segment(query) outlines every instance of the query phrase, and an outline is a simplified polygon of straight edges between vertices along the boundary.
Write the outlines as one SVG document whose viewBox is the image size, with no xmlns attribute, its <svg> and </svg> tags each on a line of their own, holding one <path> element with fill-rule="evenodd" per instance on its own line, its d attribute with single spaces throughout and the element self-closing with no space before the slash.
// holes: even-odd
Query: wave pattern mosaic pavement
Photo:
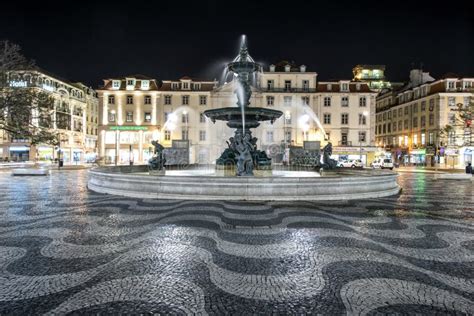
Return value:
<svg viewBox="0 0 474 316">
<path fill-rule="evenodd" d="M 470 182 L 435 181 L 429 174 L 402 174 L 399 180 L 403 190 L 399 196 L 368 200 L 331 202 L 262 202 L 190 201 L 135 199 L 99 194 L 86 190 L 87 171 L 53 172 L 50 177 L 12 177 L 7 173 L 0 173 L 0 314 L 23 315 L 27 314 L 110 313 L 134 314 L 145 313 L 214 315 L 229 314 L 335 314 L 366 315 L 382 313 L 419 314 L 474 314 L 474 205 L 473 188 Z"/>
</svg>

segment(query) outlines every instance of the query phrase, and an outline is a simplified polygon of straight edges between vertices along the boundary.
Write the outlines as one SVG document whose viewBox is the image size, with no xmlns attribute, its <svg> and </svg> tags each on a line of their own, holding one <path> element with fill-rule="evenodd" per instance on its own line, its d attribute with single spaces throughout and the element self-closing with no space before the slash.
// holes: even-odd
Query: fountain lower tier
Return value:
<svg viewBox="0 0 474 316">
<path fill-rule="evenodd" d="M 212 122 L 219 121 L 227 121 L 227 125 L 232 128 L 238 128 L 242 129 L 245 122 L 245 129 L 254 128 L 258 127 L 261 121 L 269 121 L 272 123 L 277 119 L 283 114 L 281 111 L 270 109 L 254 107 L 244 107 L 243 111 L 238 107 L 228 107 L 224 108 L 214 109 L 204 111 L 204 115 L 211 119 Z"/>
</svg>

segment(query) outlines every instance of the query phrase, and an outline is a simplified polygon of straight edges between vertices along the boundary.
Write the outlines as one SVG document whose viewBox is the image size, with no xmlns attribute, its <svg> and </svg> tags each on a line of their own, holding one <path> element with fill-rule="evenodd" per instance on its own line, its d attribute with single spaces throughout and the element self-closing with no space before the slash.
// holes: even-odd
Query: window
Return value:
<svg viewBox="0 0 474 316">
<path fill-rule="evenodd" d="M 274 104 L 274 97 L 272 96 L 267 96 L 266 98 L 267 102 L 267 106 L 273 106 Z"/>
<path fill-rule="evenodd" d="M 189 88 L 189 83 L 188 82 L 184 82 L 182 83 L 183 89 L 184 89 L 188 90 Z"/>
<path fill-rule="evenodd" d="M 455 113 L 450 112 L 449 114 L 448 112 L 448 124 L 455 124 L 456 120 Z"/>
<path fill-rule="evenodd" d="M 341 91 L 349 91 L 349 84 L 347 83 L 342 83 L 341 86 Z"/>
<path fill-rule="evenodd" d="M 418 119 L 419 118 L 415 117 L 413 119 L 413 126 L 411 127 L 416 128 L 418 127 Z"/>
<path fill-rule="evenodd" d="M 386 124 L 383 124 L 383 134 L 387 133 L 386 132 Z"/>
<path fill-rule="evenodd" d="M 182 129 L 182 140 L 188 140 L 188 130 L 186 129 Z"/>
<path fill-rule="evenodd" d="M 169 118 L 170 112 L 164 112 L 164 116 L 165 124 L 167 122 Z"/>
<path fill-rule="evenodd" d="M 426 101 L 421 101 L 421 107 L 420 111 L 422 112 L 426 110 Z"/>
<path fill-rule="evenodd" d="M 324 97 L 324 106 L 327 107 L 331 106 L 331 97 Z"/>
<path fill-rule="evenodd" d="M 422 133 L 421 136 L 421 145 L 425 145 L 425 133 Z"/>
<path fill-rule="evenodd" d="M 471 97 L 470 99 L 470 97 L 465 97 L 464 96 L 463 101 L 464 106 L 468 106 L 470 102 Z"/>
<path fill-rule="evenodd" d="M 392 127 L 393 132 L 397 131 L 397 123 L 395 122 L 393 122 Z"/>
<path fill-rule="evenodd" d="M 455 82 L 453 81 L 448 81 L 448 89 L 455 89 Z"/>
<path fill-rule="evenodd" d="M 359 100 L 359 106 L 362 107 L 366 107 L 366 99 L 367 101 L 366 97 L 360 97 Z"/>
<path fill-rule="evenodd" d="M 201 112 L 200 115 L 200 123 L 205 123 L 206 122 L 206 118 L 204 114 Z"/>
<path fill-rule="evenodd" d="M 346 132 L 341 132 L 341 145 L 348 145 L 348 133 Z"/>
<path fill-rule="evenodd" d="M 165 95 L 164 98 L 164 104 L 167 105 L 171 105 L 172 103 L 172 96 L 170 95 Z"/>
<path fill-rule="evenodd" d="M 417 113 L 418 111 L 418 105 L 416 102 L 415 105 L 414 103 L 412 107 L 413 109 L 413 113 Z"/>
<path fill-rule="evenodd" d="M 126 104 L 133 104 L 133 96 L 131 95 L 127 95 L 126 100 Z"/>
<path fill-rule="evenodd" d="M 455 97 L 448 97 L 448 106 L 452 107 L 455 106 Z"/>
<path fill-rule="evenodd" d="M 190 121 L 187 120 L 189 119 L 188 114 L 189 113 L 183 113 L 182 116 L 182 123 L 186 123 Z"/>
<path fill-rule="evenodd" d="M 401 117 L 402 117 L 403 111 L 402 113 L 403 109 L 401 108 L 399 108 L 398 111 L 398 116 Z"/>
<path fill-rule="evenodd" d="M 407 115 L 408 115 L 408 111 L 409 113 L 408 109 L 409 111 L 408 106 L 407 106 L 405 107 L 404 108 L 404 114 Z"/>
<path fill-rule="evenodd" d="M 183 95 L 182 98 L 182 105 L 189 105 L 189 96 L 187 95 Z"/>
<path fill-rule="evenodd" d="M 359 134 L 359 142 L 365 142 L 366 140 L 366 132 L 362 131 L 360 131 Z"/>
<path fill-rule="evenodd" d="M 201 83 L 193 83 L 192 86 L 193 90 L 201 90 Z"/>
<path fill-rule="evenodd" d="M 421 116 L 420 119 L 420 124 L 422 128 L 426 127 L 426 118 L 425 116 Z"/>
<path fill-rule="evenodd" d="M 384 121 L 386 120 L 386 112 L 384 112 L 382 116 Z"/>
<path fill-rule="evenodd" d="M 127 81 L 127 85 L 130 86 L 134 86 L 134 84 L 135 84 L 133 79 L 128 79 Z"/>
<path fill-rule="evenodd" d="M 429 123 L 430 127 L 432 125 L 434 125 L 434 114 L 432 113 L 430 113 L 429 118 Z"/>
<path fill-rule="evenodd" d="M 202 141 L 206 141 L 206 131 L 204 130 L 200 130 L 199 133 L 199 140 Z"/>
<path fill-rule="evenodd" d="M 391 111 L 387 112 L 387 117 L 390 121 L 391 117 Z"/>
<path fill-rule="evenodd" d="M 359 125 L 366 125 L 366 119 L 367 119 L 366 115 L 362 114 L 364 113 L 359 113 Z"/>
<path fill-rule="evenodd" d="M 199 97 L 199 104 L 202 105 L 207 105 L 207 96 L 203 95 Z"/>
<path fill-rule="evenodd" d="M 291 131 L 285 131 L 285 141 L 288 143 L 292 142 L 291 141 L 292 135 Z"/>
<path fill-rule="evenodd" d="M 455 143 L 456 138 L 455 133 L 454 131 L 450 131 L 448 134 L 448 145 L 454 145 Z"/>
<path fill-rule="evenodd" d="M 327 89 L 328 91 L 332 91 L 332 84 L 327 84 Z"/>
<path fill-rule="evenodd" d="M 387 126 L 387 133 L 391 133 L 391 123 L 388 123 Z"/>
<path fill-rule="evenodd" d="M 290 96 L 284 96 L 284 105 L 287 106 L 291 106 L 292 101 L 292 97 Z"/>
<path fill-rule="evenodd" d="M 112 131 L 107 131 L 105 135 L 105 144 L 115 144 L 117 135 L 116 136 L 116 132 Z"/>
<path fill-rule="evenodd" d="M 108 121 L 111 122 L 115 122 L 116 118 L 116 114 L 111 112 L 108 112 Z"/>
<path fill-rule="evenodd" d="M 267 89 L 269 90 L 273 90 L 274 86 L 274 81 L 272 80 L 267 80 Z"/>
<path fill-rule="evenodd" d="M 273 131 L 267 131 L 266 134 L 266 139 L 267 143 L 270 143 L 274 141 L 273 136 L 273 134 L 274 136 Z"/>
<path fill-rule="evenodd" d="M 150 81 L 148 80 L 141 80 L 141 89 L 144 90 L 148 90 L 150 85 Z"/>
<path fill-rule="evenodd" d="M 169 130 L 165 130 L 164 137 L 165 141 L 170 141 L 171 139 L 171 131 Z"/>
<path fill-rule="evenodd" d="M 408 146 L 408 136 L 404 136 L 404 145 L 407 146 Z"/>
<path fill-rule="evenodd" d="M 397 110 L 393 110 L 393 116 L 392 114 L 393 118 L 395 118 L 397 117 Z"/>
<path fill-rule="evenodd" d="M 114 95 L 110 95 L 109 97 L 108 95 L 108 104 L 115 104 L 115 97 Z"/>
<path fill-rule="evenodd" d="M 309 80 L 303 80 L 302 83 L 303 90 L 305 91 L 309 90 Z"/>
<path fill-rule="evenodd" d="M 286 91 L 290 91 L 291 89 L 291 80 L 285 80 L 284 85 L 285 83 L 285 89 Z"/>
<path fill-rule="evenodd" d="M 350 114 L 346 113 L 342 113 L 344 114 L 341 114 L 341 124 L 343 125 L 347 125 L 348 123 L 348 115 Z"/>
<path fill-rule="evenodd" d="M 434 142 L 434 135 L 431 131 L 429 134 L 429 144 L 433 144 Z"/>
<path fill-rule="evenodd" d="M 172 83 L 172 90 L 178 90 L 179 88 L 179 84 L 177 83 Z"/>
<path fill-rule="evenodd" d="M 419 135 L 415 134 L 413 136 L 413 143 L 414 145 L 418 145 L 418 137 L 417 136 Z"/>
<path fill-rule="evenodd" d="M 308 96 L 304 96 L 306 97 L 302 97 L 302 104 L 305 105 L 309 105 L 310 99 Z"/>
<path fill-rule="evenodd" d="M 151 104 L 151 96 L 145 96 L 144 99 L 144 104 Z"/>
<path fill-rule="evenodd" d="M 331 114 L 329 113 L 324 113 L 323 116 L 323 123 L 326 124 L 331 124 Z"/>
<path fill-rule="evenodd" d="M 402 131 L 403 127 L 402 125 L 403 123 L 404 122 L 400 121 L 398 123 L 398 131 Z"/>
<path fill-rule="evenodd" d="M 145 112 L 144 114 L 144 118 L 145 122 L 151 122 L 151 113 L 149 112 Z"/>
<path fill-rule="evenodd" d="M 429 110 L 430 112 L 434 110 L 434 99 L 430 99 L 429 102 Z"/>
<path fill-rule="evenodd" d="M 405 130 L 409 128 L 409 126 L 408 128 L 409 122 L 407 118 L 405 121 L 404 119 L 404 128 Z"/>
<path fill-rule="evenodd" d="M 113 89 L 119 89 L 120 87 L 120 82 L 122 81 L 118 80 L 113 80 L 113 81 L 112 85 Z"/>
<path fill-rule="evenodd" d="M 341 98 L 341 106 L 344 107 L 348 107 L 349 105 L 349 98 L 346 96 L 345 96 Z"/>
<path fill-rule="evenodd" d="M 126 122 L 132 122 L 133 120 L 133 112 L 129 111 L 127 111 L 126 114 Z"/>
</svg>

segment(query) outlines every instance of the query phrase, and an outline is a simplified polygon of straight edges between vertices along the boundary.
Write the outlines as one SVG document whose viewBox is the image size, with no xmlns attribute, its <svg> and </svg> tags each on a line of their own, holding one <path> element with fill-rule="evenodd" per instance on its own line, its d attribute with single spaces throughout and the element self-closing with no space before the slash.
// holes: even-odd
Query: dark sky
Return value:
<svg viewBox="0 0 474 316">
<path fill-rule="evenodd" d="M 471 1 L 443 1 L 444 5 L 431 1 L 380 1 L 376 2 L 352 1 L 285 1 L 285 6 L 276 1 L 196 1 L 188 2 L 175 0 L 111 2 L 58 1 L 38 1 L 33 5 L 25 1 L 3 1 L 0 10 L 0 39 L 7 39 L 21 45 L 26 56 L 33 59 L 43 68 L 71 80 L 84 82 L 95 87 L 102 83 L 101 78 L 138 73 L 161 79 L 175 79 L 185 75 L 212 79 L 221 76 L 223 63 L 236 56 L 241 33 L 248 35 L 250 53 L 254 59 L 267 65 L 283 59 L 307 65 L 310 71 L 317 71 L 320 79 L 352 78 L 351 68 L 357 63 L 386 64 L 386 76 L 392 80 L 405 80 L 412 63 L 423 63 L 424 69 L 436 77 L 448 72 L 474 77 L 474 13 Z"/>
</svg>

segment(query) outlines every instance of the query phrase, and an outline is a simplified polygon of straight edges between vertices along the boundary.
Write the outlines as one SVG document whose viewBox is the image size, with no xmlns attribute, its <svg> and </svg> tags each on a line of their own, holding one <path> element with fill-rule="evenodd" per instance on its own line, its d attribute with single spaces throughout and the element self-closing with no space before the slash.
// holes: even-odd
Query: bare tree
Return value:
<svg viewBox="0 0 474 316">
<path fill-rule="evenodd" d="M 11 138 L 26 139 L 33 145 L 42 143 L 56 145 L 58 141 L 58 135 L 53 129 L 54 119 L 53 115 L 54 105 L 54 99 L 50 94 L 35 86 L 19 87 L 12 84 L 12 80 L 18 72 L 22 72 L 35 70 L 35 66 L 33 60 L 27 60 L 21 53 L 21 49 L 19 45 L 13 44 L 8 41 L 0 41 L 0 129 L 6 132 Z"/>
</svg>

